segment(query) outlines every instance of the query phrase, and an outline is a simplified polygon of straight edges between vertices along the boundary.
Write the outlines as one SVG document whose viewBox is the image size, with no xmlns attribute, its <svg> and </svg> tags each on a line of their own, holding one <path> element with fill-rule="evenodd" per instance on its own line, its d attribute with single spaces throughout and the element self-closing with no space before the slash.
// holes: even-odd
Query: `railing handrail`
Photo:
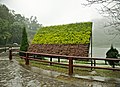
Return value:
<svg viewBox="0 0 120 87">
<path fill-rule="evenodd" d="M 74 71 L 73 67 L 78 67 L 87 68 L 91 68 L 92 71 L 92 68 L 97 69 L 102 69 L 111 70 L 115 70 L 120 71 L 120 68 L 115 68 L 113 65 L 113 68 L 104 67 L 100 67 L 96 66 L 96 64 L 95 60 L 99 60 L 110 61 L 120 61 L 120 59 L 112 58 L 92 58 L 88 57 L 74 56 L 61 55 L 53 54 L 40 53 L 32 52 L 19 51 L 19 52 L 24 53 L 26 54 L 23 56 L 20 57 L 24 59 L 25 59 L 25 64 L 28 65 L 29 65 L 29 60 L 33 60 L 47 63 L 50 63 L 50 65 L 54 64 L 67 65 L 69 69 L 69 75 L 71 76 L 73 73 L 73 69 Z M 80 59 L 84 61 L 84 58 L 86 60 L 90 60 L 91 62 L 91 66 L 87 65 L 77 65 L 73 63 L 73 60 L 80 60 Z M 59 62 L 60 61 L 56 62 L 54 62 L 53 63 L 52 58 L 61 58 L 59 59 L 63 58 L 69 60 L 68 64 L 64 64 Z M 34 55 L 41 55 L 39 56 L 49 57 L 50 59 L 50 61 L 43 60 L 37 59 L 36 58 Z M 33 58 L 31 58 L 30 54 L 32 54 L 33 56 Z M 93 62 L 92 62 L 94 59 L 94 65 L 93 67 Z"/>
<path fill-rule="evenodd" d="M 120 58 L 103 58 L 89 57 L 85 57 L 77 56 L 73 56 L 61 55 L 53 54 L 41 53 L 31 52 L 19 51 L 20 52 L 25 53 L 38 55 L 52 57 L 61 57 L 69 59 L 67 58 L 73 58 L 75 60 L 83 59 L 87 59 L 90 60 L 88 59 L 97 60 L 107 60 L 116 61 L 120 61 Z"/>
</svg>

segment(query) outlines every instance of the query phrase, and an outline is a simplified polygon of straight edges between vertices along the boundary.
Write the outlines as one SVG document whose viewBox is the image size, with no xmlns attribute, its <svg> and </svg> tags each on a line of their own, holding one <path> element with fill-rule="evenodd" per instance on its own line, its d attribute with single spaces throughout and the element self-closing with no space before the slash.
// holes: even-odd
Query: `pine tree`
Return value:
<svg viewBox="0 0 120 87">
<path fill-rule="evenodd" d="M 28 41 L 27 37 L 26 28 L 24 26 L 22 34 L 22 38 L 21 42 L 20 51 L 25 51 L 25 53 L 28 49 L 29 44 Z M 20 54 L 21 56 L 21 53 Z"/>
</svg>

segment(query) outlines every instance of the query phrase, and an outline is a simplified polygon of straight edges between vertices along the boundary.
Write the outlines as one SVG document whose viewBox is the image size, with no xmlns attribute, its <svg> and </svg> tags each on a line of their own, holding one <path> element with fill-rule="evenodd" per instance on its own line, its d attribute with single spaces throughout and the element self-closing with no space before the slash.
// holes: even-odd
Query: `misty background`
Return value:
<svg viewBox="0 0 120 87">
<path fill-rule="evenodd" d="M 13 10 L 17 13 L 24 15 L 25 17 L 36 16 L 38 20 L 38 22 L 44 26 L 56 25 L 63 24 L 74 23 L 79 22 L 92 21 L 93 23 L 92 39 L 93 45 L 92 52 L 93 57 L 105 57 L 106 52 L 110 47 L 112 43 L 114 47 L 120 51 L 120 47 L 119 45 L 120 41 L 120 37 L 118 36 L 115 37 L 115 35 L 109 35 L 109 32 L 112 30 L 116 30 L 112 27 L 104 27 L 108 21 L 107 21 L 108 19 L 107 18 L 103 18 L 96 9 L 96 7 L 86 7 L 82 5 L 80 5 L 86 1 L 84 0 L 48 0 L 1 0 L 0 3 L 5 4 L 9 9 Z"/>
<path fill-rule="evenodd" d="M 115 32 L 116 34 L 115 28 L 110 26 L 109 27 L 105 27 L 106 23 L 107 25 L 108 20 L 105 18 L 101 18 L 97 19 L 94 19 L 93 22 L 93 29 L 92 27 L 93 31 L 92 36 L 93 38 L 92 39 L 93 45 L 92 43 L 93 49 L 92 47 L 93 51 L 93 57 L 106 57 L 106 53 L 110 48 L 112 44 L 114 48 L 115 47 L 119 52 L 120 50 L 120 36 L 115 34 L 110 35 L 111 32 Z"/>
</svg>

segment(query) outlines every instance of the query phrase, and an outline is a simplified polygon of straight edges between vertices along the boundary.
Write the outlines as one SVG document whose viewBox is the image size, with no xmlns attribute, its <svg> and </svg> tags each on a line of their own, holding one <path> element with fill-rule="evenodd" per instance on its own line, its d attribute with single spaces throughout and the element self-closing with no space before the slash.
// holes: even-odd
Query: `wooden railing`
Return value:
<svg viewBox="0 0 120 87">
<path fill-rule="evenodd" d="M 103 67 L 97 66 L 96 67 L 96 62 L 94 61 L 98 60 L 111 61 L 120 61 L 120 59 L 110 58 L 91 58 L 87 57 L 73 56 L 60 55 L 52 54 L 38 53 L 30 52 L 26 52 L 20 51 L 20 54 L 21 52 L 23 56 L 19 56 L 24 59 L 25 59 L 25 64 L 28 65 L 29 65 L 29 60 L 32 60 L 42 62 L 49 63 L 49 65 L 56 64 L 67 66 L 68 66 L 69 70 L 69 73 L 67 74 L 72 75 L 73 73 L 73 67 L 90 68 L 93 69 L 102 69 L 111 70 L 115 70 L 120 71 L 120 68 Z M 91 61 L 91 64 L 89 65 L 79 65 L 81 64 L 77 65 L 79 64 L 75 64 L 74 65 L 73 60 L 83 60 L 81 61 L 87 60 Z M 60 59 L 67 59 L 69 61 L 68 64 L 67 64 L 60 62 Z M 40 58 L 45 57 L 46 57 L 50 59 L 51 60 L 43 60 Z M 58 62 L 52 61 L 53 58 L 57 58 L 58 60 Z M 11 52 L 10 50 L 10 54 L 11 56 Z M 94 62 L 95 63 L 92 62 L 93 60 Z M 39 55 L 39 59 L 38 57 Z"/>
</svg>

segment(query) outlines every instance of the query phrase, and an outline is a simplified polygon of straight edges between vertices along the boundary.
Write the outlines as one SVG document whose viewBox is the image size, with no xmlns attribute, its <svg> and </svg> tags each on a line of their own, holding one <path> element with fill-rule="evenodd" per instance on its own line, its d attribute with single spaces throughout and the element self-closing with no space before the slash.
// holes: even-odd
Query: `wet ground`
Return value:
<svg viewBox="0 0 120 87">
<path fill-rule="evenodd" d="M 40 69 L 35 67 L 31 67 L 23 66 L 19 65 L 17 61 L 14 59 L 11 61 L 9 61 L 7 56 L 0 56 L 0 87 L 120 87 L 120 83 L 118 79 L 117 81 L 113 79 L 107 79 L 107 81 L 92 81 L 94 80 L 94 76 L 93 78 L 89 77 L 87 77 L 84 79 L 76 79 L 72 78 L 60 73 L 54 72 L 49 71 Z M 90 79 L 85 79 L 87 78 L 92 78 Z M 79 78 L 81 77 L 77 76 L 75 77 L 79 77 Z"/>
<path fill-rule="evenodd" d="M 0 87 L 79 87 L 73 84 L 66 83 L 61 81 L 58 81 L 53 78 L 51 78 L 47 76 L 40 75 L 36 73 L 30 71 L 26 69 L 19 65 L 18 64 L 16 61 L 11 62 L 7 60 L 0 60 Z"/>
</svg>

